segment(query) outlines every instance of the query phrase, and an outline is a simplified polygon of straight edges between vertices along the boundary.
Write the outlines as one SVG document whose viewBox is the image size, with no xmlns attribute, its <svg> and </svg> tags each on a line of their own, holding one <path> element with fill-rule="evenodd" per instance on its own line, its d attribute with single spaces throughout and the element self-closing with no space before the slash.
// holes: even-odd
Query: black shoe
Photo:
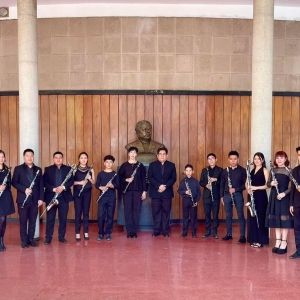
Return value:
<svg viewBox="0 0 300 300">
<path fill-rule="evenodd" d="M 163 236 L 166 237 L 170 237 L 168 233 L 164 233 Z"/>
<path fill-rule="evenodd" d="M 3 242 L 3 237 L 0 237 L 0 252 L 5 251 L 6 250 L 4 245 Z"/>
<path fill-rule="evenodd" d="M 283 249 L 279 248 L 277 252 L 277 254 L 281 254 L 279 255 L 283 254 L 286 254 L 287 252 L 287 243 L 286 243 L 286 247 Z M 281 240 L 284 241 L 286 242 L 287 241 L 285 240 Z"/>
<path fill-rule="evenodd" d="M 81 237 L 75 237 L 75 238 L 77 242 L 81 241 Z"/>
<path fill-rule="evenodd" d="M 153 232 L 152 237 L 156 237 L 160 235 L 160 233 L 154 233 Z"/>
<path fill-rule="evenodd" d="M 106 239 L 107 241 L 111 241 L 111 235 L 110 234 L 106 234 Z"/>
<path fill-rule="evenodd" d="M 59 238 L 59 242 L 66 244 L 67 242 L 67 240 L 63 237 L 64 238 Z"/>
<path fill-rule="evenodd" d="M 221 239 L 224 241 L 232 240 L 232 236 L 231 235 L 227 235 Z"/>
<path fill-rule="evenodd" d="M 246 238 L 243 236 L 242 235 L 238 241 L 238 244 L 246 243 Z"/>
<path fill-rule="evenodd" d="M 279 244 L 279 247 L 273 247 L 272 249 L 272 253 L 277 253 L 280 246 Z M 277 239 L 275 240 L 280 240 L 281 242 L 281 239 Z"/>
<path fill-rule="evenodd" d="M 193 233 L 192 234 L 192 238 L 197 238 L 197 234 L 195 232 Z"/>
<path fill-rule="evenodd" d="M 211 236 L 211 233 L 210 232 L 206 232 L 206 233 L 202 235 L 202 238 L 207 238 Z"/>
<path fill-rule="evenodd" d="M 45 245 L 47 245 L 51 243 L 51 239 L 47 239 L 47 237 L 44 242 Z"/>
<path fill-rule="evenodd" d="M 98 236 L 97 241 L 99 241 L 103 240 L 103 235 L 101 234 L 99 235 Z"/>
<path fill-rule="evenodd" d="M 37 242 L 36 244 L 34 240 L 29 240 L 28 242 L 28 246 L 29 245 L 33 247 L 38 247 L 38 246 Z"/>
<path fill-rule="evenodd" d="M 137 238 L 137 234 L 135 232 L 132 236 L 132 238 Z"/>
<path fill-rule="evenodd" d="M 89 236 L 88 235 L 86 236 L 87 233 L 85 233 L 84 236 L 84 240 L 89 240 Z"/>
<path fill-rule="evenodd" d="M 179 236 L 182 238 L 188 237 L 187 236 L 187 234 L 185 233 L 183 233 Z"/>
<path fill-rule="evenodd" d="M 215 233 L 217 232 L 213 233 L 213 237 L 216 239 L 219 239 L 219 237 L 217 233 Z"/>
<path fill-rule="evenodd" d="M 290 259 L 295 259 L 300 258 L 300 254 L 297 250 L 294 254 L 289 256 Z"/>
<path fill-rule="evenodd" d="M 27 249 L 28 247 L 28 246 L 27 242 L 22 242 L 21 248 L 22 246 L 23 249 Z"/>
</svg>

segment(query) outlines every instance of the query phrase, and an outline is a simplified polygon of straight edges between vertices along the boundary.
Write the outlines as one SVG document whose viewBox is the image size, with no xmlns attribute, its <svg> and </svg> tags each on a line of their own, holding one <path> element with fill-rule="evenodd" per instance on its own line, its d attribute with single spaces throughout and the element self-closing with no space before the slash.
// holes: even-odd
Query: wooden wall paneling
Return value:
<svg viewBox="0 0 300 300">
<path fill-rule="evenodd" d="M 282 140 L 283 128 L 282 118 L 283 116 L 283 97 L 279 96 L 278 97 L 274 97 L 274 115 L 273 124 L 274 128 L 273 141 L 273 156 L 274 156 L 276 152 L 282 150 L 283 148 Z"/>
<path fill-rule="evenodd" d="M 146 95 L 145 98 L 145 120 L 149 121 L 152 125 L 153 126 L 154 126 L 153 119 L 154 121 L 153 110 L 154 112 L 153 101 L 153 95 Z M 153 139 L 153 136 L 152 137 Z"/>
<path fill-rule="evenodd" d="M 2 148 L 1 148 L 5 153 L 7 157 L 7 161 L 9 161 L 10 156 L 9 151 L 9 101 L 9 97 L 7 96 L 3 96 L 2 95 L 0 104 L 1 108 L 0 122 L 1 126 L 1 144 Z"/>
<path fill-rule="evenodd" d="M 92 104 L 93 117 L 91 121 L 92 123 L 92 130 L 93 134 L 92 145 L 93 160 L 95 168 L 95 170 L 98 170 L 97 173 L 101 171 L 103 168 L 102 159 L 101 161 L 102 137 L 101 114 L 101 107 L 100 96 L 98 95 L 93 95 L 92 97 L 92 101 L 91 106 Z M 93 189 L 93 193 L 90 212 L 90 218 L 96 220 L 97 218 L 98 205 L 95 202 L 97 198 L 99 195 L 99 191 L 95 189 Z"/>
<path fill-rule="evenodd" d="M 103 160 L 104 156 L 109 154 L 111 153 L 110 142 L 111 137 L 110 136 L 110 109 L 109 104 L 110 106 L 109 99 L 109 95 L 102 95 L 101 98 L 101 118 L 102 138 L 102 149 L 101 154 L 102 152 L 101 159 L 101 163 Z"/>
<path fill-rule="evenodd" d="M 137 139 L 137 136 L 135 132 L 135 127 L 138 120 L 137 121 L 136 112 L 136 102 L 135 95 L 128 95 L 127 97 L 126 95 L 127 101 L 127 106 L 128 122 L 127 127 L 128 125 L 128 131 L 127 129 L 128 136 L 127 138 L 128 142 L 131 142 Z"/>
<path fill-rule="evenodd" d="M 180 107 L 180 113 L 179 120 L 180 124 L 179 143 L 179 164 L 178 168 L 179 178 L 179 183 L 183 176 L 184 166 L 188 163 L 189 159 L 189 119 L 188 100 L 188 96 L 182 95 L 181 94 L 179 103 Z M 180 209 L 180 211 L 179 218 L 182 219 L 182 210 Z M 182 199 L 180 196 L 180 207 L 181 209 L 182 203 Z"/>
<path fill-rule="evenodd" d="M 128 122 L 127 105 L 126 96 L 119 96 L 119 166 L 126 161 L 127 161 L 127 152 L 125 148 L 125 147 L 128 143 L 128 138 L 127 140 L 128 134 Z"/>
<path fill-rule="evenodd" d="M 11 167 L 12 167 L 12 172 L 13 172 L 15 165 L 16 167 L 19 163 L 19 128 L 18 123 L 19 125 L 18 112 L 18 97 L 16 96 L 9 96 L 8 99 L 9 103 L 8 110 L 8 116 L 9 138 L 9 142 L 7 152 L 6 149 L 4 151 L 6 154 L 7 165 Z M 8 217 L 12 218 L 18 218 L 17 207 L 16 203 L 14 203 L 16 212 Z M 13 199 L 16 199 L 16 195 L 17 195 L 16 189 L 12 188 L 11 190 L 12 190 Z M 1 125 L 1 130 L 3 130 L 2 127 Z"/>
<path fill-rule="evenodd" d="M 78 155 L 83 151 L 88 152 L 85 148 L 84 141 L 84 130 L 83 123 L 84 97 L 83 95 L 75 95 L 74 103 L 75 125 L 75 158 L 76 164 L 78 161 Z"/>
<path fill-rule="evenodd" d="M 291 153 L 290 162 L 291 162 L 290 166 L 293 168 L 298 165 L 297 157 L 296 153 L 296 149 L 299 145 L 299 136 L 300 132 L 299 131 L 299 97 L 292 97 L 291 107 Z"/>
<path fill-rule="evenodd" d="M 51 141 L 50 136 L 50 111 L 49 106 L 50 104 L 48 95 L 42 95 L 44 96 L 40 96 L 40 146 L 40 162 L 35 162 L 40 166 L 46 166 L 48 165 L 49 157 L 51 157 L 50 148 Z"/>
<path fill-rule="evenodd" d="M 82 125 L 83 129 L 82 133 L 83 151 L 85 151 L 88 155 L 88 164 L 91 165 L 94 161 L 94 156 L 92 148 L 93 142 L 93 122 L 92 124 L 93 117 L 93 113 L 92 96 L 90 95 L 84 95 L 83 100 L 82 121 Z M 94 168 L 95 176 L 97 176 L 97 170 L 94 165 Z M 80 153 L 77 153 L 77 158 L 79 154 Z"/>
<path fill-rule="evenodd" d="M 175 219 L 179 219 L 180 215 L 181 208 L 180 203 L 180 198 L 177 192 L 178 188 L 179 181 L 181 180 L 182 176 L 180 175 L 179 162 L 179 146 L 180 124 L 179 120 L 180 112 L 179 95 L 172 95 L 172 96 L 171 122 L 170 122 L 172 130 L 171 133 L 171 139 L 170 152 L 172 152 L 172 162 L 175 163 L 176 167 L 177 177 L 176 183 L 174 185 L 174 192 L 175 196 L 173 201 L 172 210 L 172 218 Z"/>
<path fill-rule="evenodd" d="M 242 138 L 240 134 L 241 132 L 241 100 L 240 96 L 235 96 L 233 97 L 232 98 L 232 116 L 231 120 L 232 124 L 232 142 L 231 144 L 232 150 L 236 150 L 240 152 L 240 146 L 241 138 Z M 244 165 L 244 159 L 240 153 L 240 160 L 242 165 Z"/>
<path fill-rule="evenodd" d="M 292 116 L 291 107 L 291 97 L 284 97 L 283 102 L 283 113 L 282 117 L 283 125 L 283 129 L 282 127 L 283 132 L 282 139 L 283 149 L 287 154 L 290 159 L 291 155 L 291 134 L 290 136 L 291 128 L 291 114 Z"/>
<path fill-rule="evenodd" d="M 171 150 L 171 145 L 172 129 L 171 125 L 172 115 L 172 99 L 171 95 L 164 95 L 163 98 L 162 109 L 163 113 L 162 124 L 162 138 L 161 143 L 165 145 L 167 148 Z M 170 151 L 168 158 L 171 162 L 172 161 L 173 155 L 172 151 Z"/>
<path fill-rule="evenodd" d="M 137 121 L 140 121 L 145 119 L 145 96 L 143 95 L 137 95 L 136 98 L 136 115 Z"/>
<path fill-rule="evenodd" d="M 65 165 L 67 163 L 67 159 L 66 155 L 67 155 L 66 151 L 67 147 L 67 120 L 66 115 L 67 117 L 66 104 L 66 96 L 64 95 L 59 95 L 57 101 L 58 106 L 57 117 L 58 138 L 58 148 L 57 150 L 62 152 L 64 155 L 64 161 Z"/>
<path fill-rule="evenodd" d="M 250 142 L 251 132 L 250 134 L 251 128 L 251 119 L 249 111 L 251 108 L 250 97 L 248 96 L 242 96 L 241 99 L 241 107 L 240 128 L 240 138 L 239 136 L 240 142 L 240 152 L 242 160 L 241 163 L 244 165 L 248 159 L 252 160 L 252 157 L 250 157 Z"/>
<path fill-rule="evenodd" d="M 197 170 L 199 170 L 199 174 L 197 179 L 200 179 L 200 176 L 203 168 L 206 167 L 207 162 L 206 159 L 206 105 L 208 105 L 206 99 L 207 101 L 206 96 L 198 96 L 197 99 L 197 124 L 195 125 L 197 128 L 197 137 L 195 137 L 195 138 L 197 142 L 197 160 L 196 162 L 197 166 Z M 204 219 L 203 205 L 199 205 L 201 206 L 198 206 L 198 219 Z M 202 192 L 203 194 L 203 190 L 202 188 Z"/>
<path fill-rule="evenodd" d="M 54 152 L 59 151 L 59 140 L 58 125 L 58 96 L 56 95 L 50 95 L 48 99 L 49 99 L 49 125 L 50 123 L 49 130 L 49 138 L 51 142 L 50 143 L 49 147 L 50 155 L 47 160 L 44 161 L 44 163 L 43 167 L 49 166 L 49 165 L 53 164 L 53 158 L 52 160 L 53 154 Z M 60 131 L 62 129 L 60 128 L 59 128 Z"/>
<path fill-rule="evenodd" d="M 206 96 L 205 118 L 205 153 L 209 153 L 214 151 L 214 116 L 215 104 L 214 100 L 214 96 Z"/>
<path fill-rule="evenodd" d="M 163 137 L 162 128 L 163 119 L 165 112 L 164 113 L 162 109 L 163 108 L 162 103 L 162 95 L 155 95 L 153 101 L 153 115 L 154 117 L 152 125 L 153 129 L 153 137 L 152 137 L 154 140 L 162 143 L 162 135 Z M 166 114 L 168 113 L 167 111 Z"/>
</svg>

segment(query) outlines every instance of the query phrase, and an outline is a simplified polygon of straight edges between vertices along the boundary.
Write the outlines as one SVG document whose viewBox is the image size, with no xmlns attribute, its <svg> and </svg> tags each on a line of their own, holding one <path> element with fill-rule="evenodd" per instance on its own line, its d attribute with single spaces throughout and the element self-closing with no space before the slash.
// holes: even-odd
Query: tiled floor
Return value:
<svg viewBox="0 0 300 300">
<path fill-rule="evenodd" d="M 69 300 L 135 299 L 148 300 L 186 299 L 190 300 L 197 299 L 299 299 L 300 269 L 300 260 L 291 260 L 287 257 L 295 251 L 294 236 L 292 230 L 289 235 L 288 255 L 271 254 L 272 245 L 259 249 L 254 249 L 247 245 L 238 245 L 238 225 L 234 224 L 234 240 L 227 242 L 211 239 L 202 239 L 203 224 L 199 224 L 198 239 L 193 239 L 190 235 L 184 239 L 180 238 L 181 229 L 180 225 L 172 225 L 170 238 L 158 237 L 153 239 L 150 232 L 140 232 L 137 239 L 127 239 L 126 234 L 115 229 L 112 235 L 112 241 L 97 241 L 97 224 L 90 224 L 90 241 L 75 242 L 73 223 L 68 225 L 67 236 L 68 244 L 60 244 L 55 237 L 51 244 L 45 247 L 42 236 L 39 248 L 21 249 L 18 235 L 19 223 L 8 223 L 6 238 L 7 251 L 0 253 L 0 300 L 25 300 L 29 299 L 50 300 L 60 299 Z M 221 224 L 220 236 L 225 235 L 225 224 Z M 44 223 L 41 227 L 41 234 L 45 229 Z"/>
</svg>

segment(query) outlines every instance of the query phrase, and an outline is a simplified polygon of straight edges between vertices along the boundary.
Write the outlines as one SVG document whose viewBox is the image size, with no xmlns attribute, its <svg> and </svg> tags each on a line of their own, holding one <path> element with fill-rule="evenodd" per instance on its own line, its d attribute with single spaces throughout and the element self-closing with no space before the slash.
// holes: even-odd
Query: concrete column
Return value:
<svg viewBox="0 0 300 300">
<path fill-rule="evenodd" d="M 272 140 L 272 101 L 273 79 L 273 42 L 274 20 L 274 0 L 253 0 L 253 39 L 252 62 L 252 97 L 251 120 L 251 155 L 258 151 L 264 153 L 267 164 L 271 158 Z"/>
<path fill-rule="evenodd" d="M 20 163 L 23 163 L 23 153 L 24 149 L 29 148 L 33 149 L 35 154 L 35 164 L 39 166 L 39 113 L 38 90 L 38 75 L 37 62 L 38 58 L 37 51 L 37 0 L 17 0 L 18 20 L 18 48 L 19 70 L 19 147 Z M 37 218 L 37 224 L 35 238 L 39 237 L 39 221 Z"/>
</svg>

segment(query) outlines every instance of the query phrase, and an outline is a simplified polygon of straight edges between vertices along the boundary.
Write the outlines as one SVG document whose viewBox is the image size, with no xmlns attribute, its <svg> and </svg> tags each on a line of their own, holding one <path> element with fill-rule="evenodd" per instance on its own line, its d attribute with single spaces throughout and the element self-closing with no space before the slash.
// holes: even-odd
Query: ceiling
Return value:
<svg viewBox="0 0 300 300">
<path fill-rule="evenodd" d="M 253 0 L 37 0 L 38 5 L 71 4 L 101 3 L 130 3 L 149 4 L 147 3 L 158 4 L 198 4 L 221 5 L 253 5 Z M 276 6 L 300 7 L 300 0 L 274 0 Z M 12 7 L 17 6 L 17 0 L 1 0 L 1 6 L 6 7 Z"/>
</svg>

